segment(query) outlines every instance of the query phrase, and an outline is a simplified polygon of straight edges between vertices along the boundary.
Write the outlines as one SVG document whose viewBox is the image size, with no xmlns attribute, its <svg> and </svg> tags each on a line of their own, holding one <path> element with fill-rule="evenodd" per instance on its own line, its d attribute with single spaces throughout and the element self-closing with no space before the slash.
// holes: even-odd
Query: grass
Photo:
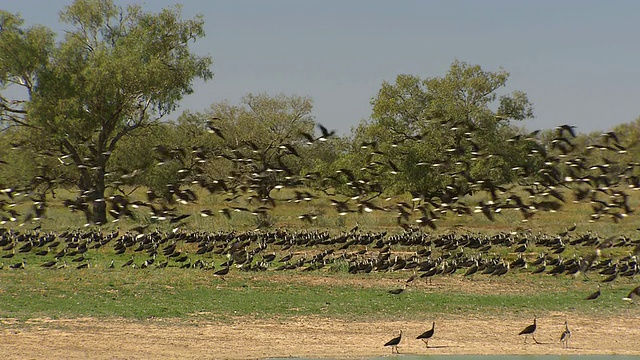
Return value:
<svg viewBox="0 0 640 360">
<path fill-rule="evenodd" d="M 587 294 L 595 289 L 595 284 L 571 278 L 535 277 L 528 274 L 511 274 L 501 278 L 481 278 L 461 280 L 459 275 L 433 280 L 446 286 L 426 286 L 422 284 L 409 288 L 399 296 L 387 293 L 391 286 L 397 286 L 400 274 L 370 274 L 366 276 L 343 274 L 315 274 L 235 273 L 224 280 L 214 277 L 211 272 L 170 268 L 159 270 L 104 269 L 92 268 L 79 271 L 74 269 L 7 271 L 0 272 L 0 318 L 11 318 L 23 321 L 33 318 L 115 317 L 140 320 L 151 318 L 167 318 L 228 321 L 238 317 L 277 318 L 312 315 L 351 320 L 426 319 L 434 316 L 513 313 L 540 314 L 547 312 L 573 312 L 601 316 L 628 311 L 630 305 L 621 300 L 633 285 L 622 281 L 609 288 L 603 288 L 603 296 L 594 302 L 582 300 Z M 468 291 L 482 286 L 512 291 Z M 455 285 L 460 281 L 464 282 L 462 287 Z"/>
</svg>

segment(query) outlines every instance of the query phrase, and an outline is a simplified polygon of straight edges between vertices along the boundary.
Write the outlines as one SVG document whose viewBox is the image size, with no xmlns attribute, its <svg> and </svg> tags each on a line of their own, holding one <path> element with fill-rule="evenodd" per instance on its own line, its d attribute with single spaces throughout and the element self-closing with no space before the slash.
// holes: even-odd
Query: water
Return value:
<svg viewBox="0 0 640 360">
<path fill-rule="evenodd" d="M 392 359 L 403 360 L 486 360 L 492 359 L 503 360 L 611 360 L 640 360 L 640 356 L 616 355 L 406 355 L 401 354 L 397 355 L 390 355 L 379 357 L 367 358 L 367 360 L 388 360 Z M 328 360 L 330 359 L 312 358 L 270 358 L 267 360 Z"/>
</svg>

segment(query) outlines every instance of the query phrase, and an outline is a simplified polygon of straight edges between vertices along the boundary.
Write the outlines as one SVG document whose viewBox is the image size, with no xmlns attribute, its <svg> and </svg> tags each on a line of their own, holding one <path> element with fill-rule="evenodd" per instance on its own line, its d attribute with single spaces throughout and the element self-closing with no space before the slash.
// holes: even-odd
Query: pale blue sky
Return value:
<svg viewBox="0 0 640 360">
<path fill-rule="evenodd" d="M 616 124 L 635 120 L 640 114 L 640 1 L 541 0 L 535 1 L 498 0 L 480 1 L 366 1 L 326 0 L 320 1 L 280 0 L 266 1 L 148 0 L 141 3 L 146 10 L 153 11 L 178 3 L 184 4 L 183 14 L 186 19 L 200 12 L 205 18 L 206 38 L 199 40 L 192 48 L 200 55 L 210 54 L 213 58 L 214 79 L 206 83 L 197 83 L 194 94 L 184 99 L 180 110 L 202 111 L 212 103 L 227 100 L 235 104 L 246 93 L 280 93 L 310 96 L 314 101 L 314 114 L 317 121 L 344 134 L 371 114 L 370 101 L 385 80 L 391 82 L 401 73 L 427 77 L 443 76 L 454 59 L 480 65 L 486 70 L 497 70 L 501 67 L 511 73 L 506 91 L 519 90 L 526 92 L 533 103 L 536 118 L 525 125 L 530 129 L 549 128 L 562 124 L 575 124 L 581 132 L 609 129 Z M 58 22 L 57 12 L 71 1 L 21 0 L 0 5 L 1 9 L 21 13 L 27 22 L 47 25 L 59 33 L 63 29 Z M 137 3 L 130 0 L 116 0 L 118 4 Z"/>
</svg>

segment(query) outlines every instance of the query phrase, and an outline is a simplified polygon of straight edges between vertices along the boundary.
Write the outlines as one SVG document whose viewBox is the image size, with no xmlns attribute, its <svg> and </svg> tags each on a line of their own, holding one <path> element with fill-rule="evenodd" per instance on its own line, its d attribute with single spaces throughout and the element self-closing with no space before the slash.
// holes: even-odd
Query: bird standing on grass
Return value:
<svg viewBox="0 0 640 360">
<path fill-rule="evenodd" d="M 585 298 L 587 300 L 594 300 L 598 298 L 601 295 L 601 291 L 599 283 L 598 286 L 598 290 L 596 292 L 592 293 Z"/>
<path fill-rule="evenodd" d="M 630 293 L 626 296 L 628 297 L 623 298 L 623 300 L 631 302 L 633 302 L 636 297 L 640 296 L 640 286 L 638 286 L 631 290 Z"/>
<path fill-rule="evenodd" d="M 571 336 L 571 333 L 568 327 L 568 323 L 569 322 L 565 321 L 565 329 L 561 335 L 560 340 L 563 345 L 564 348 L 568 348 L 569 346 L 569 340 Z"/>
<path fill-rule="evenodd" d="M 426 331 L 417 337 L 416 339 L 420 339 L 425 343 L 427 348 L 429 348 L 428 343 L 429 339 L 434 335 L 435 323 L 435 321 L 434 321 L 430 330 Z"/>
<path fill-rule="evenodd" d="M 398 295 L 402 293 L 406 288 L 406 284 L 403 284 L 403 287 L 397 288 L 390 290 L 388 290 L 388 293 L 394 295 Z"/>
<path fill-rule="evenodd" d="M 226 267 L 221 269 L 214 272 L 214 276 L 218 277 L 223 280 L 226 281 L 224 278 L 224 276 L 228 274 L 230 269 L 230 265 Z"/>
<path fill-rule="evenodd" d="M 541 344 L 535 339 L 534 334 L 537 327 L 536 318 L 534 315 L 534 323 L 524 328 L 519 334 L 520 335 L 525 335 L 525 339 L 524 342 L 526 345 L 527 336 L 531 335 L 536 344 Z"/>
<path fill-rule="evenodd" d="M 400 335 L 390 340 L 386 343 L 384 344 L 385 348 L 387 346 L 391 346 L 392 354 L 394 353 L 394 349 L 395 349 L 395 353 L 398 353 L 399 354 L 398 348 L 397 348 L 401 340 L 402 336 L 402 330 L 400 330 Z"/>
</svg>

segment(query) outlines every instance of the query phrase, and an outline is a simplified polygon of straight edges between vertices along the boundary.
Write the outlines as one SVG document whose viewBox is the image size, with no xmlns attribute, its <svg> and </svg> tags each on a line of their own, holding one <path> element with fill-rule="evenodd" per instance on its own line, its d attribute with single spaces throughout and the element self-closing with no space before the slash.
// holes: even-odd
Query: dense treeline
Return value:
<svg viewBox="0 0 640 360">
<path fill-rule="evenodd" d="M 482 211 L 489 219 L 506 207 L 519 209 L 526 221 L 538 211 L 557 210 L 568 200 L 592 202 L 592 221 L 608 216 L 617 221 L 631 213 L 625 188 L 639 189 L 640 120 L 618 126 L 603 134 L 577 134 L 572 126 L 529 132 L 516 123 L 533 117 L 533 108 L 523 91 L 498 96 L 510 76 L 505 70 L 494 72 L 456 60 L 445 75 L 422 79 L 412 75 L 399 75 L 393 83 L 383 83 L 372 103 L 371 118 L 360 123 L 348 136 L 337 136 L 314 119 L 312 99 L 294 95 L 247 94 L 239 104 L 214 103 L 204 112 L 184 112 L 175 120 L 166 119 L 184 95 L 192 92 L 192 80 L 212 78 L 210 57 L 199 57 L 189 52 L 189 43 L 204 35 L 202 18 L 181 21 L 179 7 L 151 15 L 135 5 L 124 9 L 109 2 L 78 0 L 61 12 L 61 20 L 73 27 L 59 43 L 52 32 L 41 26 L 25 28 L 20 17 L 0 11 L 0 91 L 16 86 L 26 91 L 26 99 L 1 98 L 0 160 L 1 212 L 4 221 L 29 222 L 44 216 L 48 200 L 61 188 L 77 190 L 77 196 L 62 200 L 68 208 L 84 213 L 88 223 L 103 224 L 126 215 L 135 220 L 135 208 L 149 208 L 157 219 L 178 219 L 181 214 L 159 208 L 198 201 L 193 189 L 198 186 L 214 193 L 226 194 L 224 215 L 230 216 L 232 211 L 247 211 L 259 216 L 267 227 L 269 211 L 281 201 L 311 202 L 322 192 L 330 199 L 339 214 L 380 210 L 398 212 L 398 225 L 413 223 L 435 227 L 434 220 L 449 212 L 461 215 Z M 127 195 L 136 187 L 147 188 L 147 201 L 134 203 Z M 489 199 L 473 205 L 466 202 L 465 197 L 481 192 Z M 13 207 L 19 201 L 33 204 L 29 212 L 19 214 Z M 312 210 L 300 214 L 300 219 L 313 223 L 318 214 Z M 294 189 L 294 198 L 282 197 L 280 189 Z M 394 202 L 383 204 L 381 199 L 395 198 Z M 404 194 L 411 194 L 411 203 L 406 202 Z"/>
</svg>

